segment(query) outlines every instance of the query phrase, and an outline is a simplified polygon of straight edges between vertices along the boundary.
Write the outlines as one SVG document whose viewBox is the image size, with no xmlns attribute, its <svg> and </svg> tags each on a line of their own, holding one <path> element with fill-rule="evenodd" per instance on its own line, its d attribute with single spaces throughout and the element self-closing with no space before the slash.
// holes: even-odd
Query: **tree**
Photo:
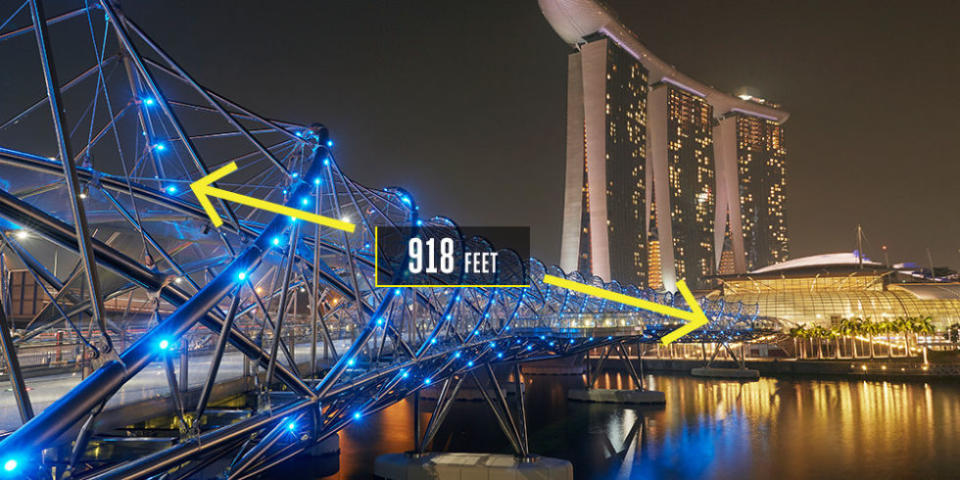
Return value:
<svg viewBox="0 0 960 480">
<path fill-rule="evenodd" d="M 897 332 L 903 335 L 904 351 L 904 357 L 909 357 L 910 350 L 909 339 L 909 335 L 910 331 L 911 323 L 910 319 L 903 317 L 898 317 L 894 320 L 894 324 Z"/>
<path fill-rule="evenodd" d="M 857 351 L 856 342 L 857 341 L 856 336 L 858 328 L 856 320 L 851 318 L 843 318 L 838 325 L 838 329 L 841 334 L 850 338 L 852 349 L 852 357 L 850 358 L 856 359 L 858 355 Z"/>
<path fill-rule="evenodd" d="M 858 323 L 858 331 L 862 334 L 868 336 L 869 342 L 869 358 L 875 358 L 874 336 L 877 332 L 876 324 L 868 317 Z"/>
<path fill-rule="evenodd" d="M 910 330 L 913 334 L 914 338 L 914 342 L 919 348 L 919 342 L 918 338 L 920 334 L 929 335 L 934 334 L 936 330 L 931 316 L 927 316 L 922 318 L 918 317 L 913 318 L 910 326 Z"/>
<path fill-rule="evenodd" d="M 823 356 L 823 345 L 822 340 L 827 337 L 828 331 L 823 327 L 819 325 L 815 325 L 811 330 L 811 337 L 817 339 L 817 358 L 822 360 Z"/>
<path fill-rule="evenodd" d="M 802 345 L 798 340 L 801 339 L 806 338 L 808 333 L 805 324 L 801 324 L 794 327 L 789 330 L 789 334 L 794 340 L 795 355 L 798 357 L 805 357 L 805 349 Z"/>
<path fill-rule="evenodd" d="M 896 330 L 894 323 L 888 320 L 883 320 L 877 323 L 877 332 L 884 335 L 887 341 L 885 342 L 886 346 L 887 358 L 892 358 L 892 344 L 888 335 Z"/>
</svg>

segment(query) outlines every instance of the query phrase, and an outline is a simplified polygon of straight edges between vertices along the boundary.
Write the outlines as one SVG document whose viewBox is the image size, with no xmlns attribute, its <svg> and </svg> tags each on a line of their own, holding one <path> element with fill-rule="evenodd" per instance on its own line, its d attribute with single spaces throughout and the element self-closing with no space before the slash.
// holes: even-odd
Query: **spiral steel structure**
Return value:
<svg viewBox="0 0 960 480">
<path fill-rule="evenodd" d="M 198 83 L 111 1 L 77 0 L 73 8 L 47 13 L 39 0 L 0 9 L 0 58 L 16 78 L 0 102 L 0 210 L 3 271 L 24 267 L 46 301 L 29 319 L 17 321 L 10 313 L 10 282 L 0 284 L 0 331 L 22 423 L 0 440 L 0 477 L 71 473 L 71 478 L 185 478 L 223 458 L 233 458 L 226 471 L 229 478 L 249 478 L 317 444 L 350 423 L 390 405 L 421 388 L 478 368 L 576 354 L 621 341 L 654 342 L 679 324 L 668 318 L 543 284 L 546 273 L 683 308 L 683 298 L 580 275 L 512 256 L 510 269 L 529 268 L 532 285 L 526 288 L 375 288 L 374 229 L 457 227 L 447 217 L 420 218 L 415 198 L 400 188 L 371 189 L 350 180 L 334 159 L 332 142 L 322 125 L 303 126 L 261 117 Z M 171 410 L 183 427 L 178 442 L 162 451 L 121 463 L 103 464 L 86 460 L 83 454 L 102 412 L 119 402 L 118 396 L 152 371 L 165 374 Z M 49 345 L 54 335 L 76 343 L 91 373 L 36 414 L 16 354 L 31 345 Z M 260 392 L 281 388 L 294 393 L 287 402 L 262 405 L 252 416 L 222 427 L 199 426 L 227 354 L 242 355 Z M 187 185 L 232 160 L 241 169 L 220 187 L 357 224 L 352 235 L 251 208 L 214 202 L 226 223 L 215 230 Z M 753 307 L 701 300 L 710 323 L 682 341 L 749 339 L 772 330 Z M 201 353 L 210 357 L 208 372 L 198 380 L 184 378 L 186 360 Z M 482 238 L 459 238 L 474 249 L 495 249 Z M 298 361 L 294 350 L 298 342 L 310 350 L 309 362 Z M 71 452 L 52 459 L 43 452 L 56 446 Z"/>
</svg>

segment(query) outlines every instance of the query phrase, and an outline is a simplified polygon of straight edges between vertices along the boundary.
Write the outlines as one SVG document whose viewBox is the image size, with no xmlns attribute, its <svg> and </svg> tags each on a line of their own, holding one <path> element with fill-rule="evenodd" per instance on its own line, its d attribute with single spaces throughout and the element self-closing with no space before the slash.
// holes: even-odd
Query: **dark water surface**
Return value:
<svg viewBox="0 0 960 480">
<path fill-rule="evenodd" d="M 960 382 L 921 383 L 766 378 L 750 383 L 695 379 L 691 377 L 647 375 L 648 387 L 666 392 L 666 406 L 655 408 L 567 402 L 566 389 L 580 385 L 579 377 L 527 376 L 531 451 L 572 461 L 576 479 L 612 479 L 855 478 L 869 479 L 932 478 L 960 478 Z M 412 450 L 412 402 L 408 400 L 358 422 L 341 433 L 340 470 L 335 474 L 317 469 L 311 474 L 301 468 L 304 478 L 371 479 L 374 460 L 381 453 Z M 456 402 L 434 444 L 434 450 L 510 453 L 509 445 L 484 402 Z M 600 381 L 612 387 L 630 388 L 628 377 L 611 373 Z M 424 428 L 434 403 L 422 400 Z"/>
</svg>

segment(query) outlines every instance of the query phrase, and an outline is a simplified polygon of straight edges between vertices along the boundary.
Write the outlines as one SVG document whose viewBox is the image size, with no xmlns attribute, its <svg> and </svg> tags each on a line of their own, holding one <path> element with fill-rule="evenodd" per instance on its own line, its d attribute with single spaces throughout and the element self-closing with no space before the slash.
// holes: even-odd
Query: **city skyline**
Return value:
<svg viewBox="0 0 960 480">
<path fill-rule="evenodd" d="M 563 95 L 566 46 L 557 40 L 534 2 L 504 3 L 500 9 L 470 5 L 456 7 L 429 2 L 401 7 L 386 4 L 374 11 L 343 4 L 304 8 L 288 34 L 273 26 L 266 29 L 288 58 L 305 58 L 323 44 L 324 62 L 279 62 L 291 75 L 311 77 L 309 86 L 281 87 L 289 82 L 271 75 L 235 78 L 244 65 L 276 54 L 273 48 L 252 47 L 253 41 L 208 42 L 221 57 L 216 66 L 206 64 L 190 52 L 191 39 L 208 38 L 205 29 L 218 21 L 212 7 L 189 5 L 125 5 L 132 15 L 161 27 L 176 20 L 179 34 L 164 34 L 167 47 L 197 72 L 198 79 L 274 115 L 327 123 L 362 180 L 371 185 L 402 184 L 437 210 L 429 211 L 476 224 L 532 224 L 534 255 L 558 262 L 561 214 L 555 206 L 562 193 L 562 169 L 551 171 L 544 167 L 559 164 L 563 154 Z M 751 3 L 721 6 L 684 2 L 659 8 L 652 17 L 631 3 L 611 1 L 610 5 L 658 53 L 696 78 L 707 79 L 721 90 L 733 93 L 750 81 L 758 94 L 777 101 L 793 114 L 790 124 L 790 215 L 791 257 L 854 249 L 856 224 L 862 223 L 867 236 L 866 254 L 878 259 L 881 245 L 888 245 L 891 261 L 924 261 L 928 246 L 937 264 L 958 266 L 960 255 L 951 239 L 960 233 L 960 221 L 941 213 L 957 210 L 948 186 L 960 176 L 956 162 L 946 161 L 951 150 L 949 105 L 956 101 L 939 70 L 958 67 L 934 62 L 955 49 L 942 9 L 919 9 L 906 12 L 820 4 L 767 7 Z M 905 58 L 906 45 L 883 34 L 893 24 L 922 47 L 914 58 Z M 908 75 L 891 78 L 878 74 L 889 54 L 906 62 Z M 293 37 L 301 22 L 316 26 L 317 44 L 307 45 Z M 458 20 L 440 25 L 418 17 L 431 10 Z M 325 73 L 345 69 L 358 72 L 356 86 Z M 712 56 L 698 55 L 692 47 L 710 39 Z M 892 172 L 893 165 L 907 157 L 916 168 Z M 926 97 L 912 101 L 905 94 L 922 87 Z M 448 122 L 446 115 L 471 113 L 463 122 Z M 370 39 L 374 31 L 384 32 L 396 42 Z M 936 99 L 946 102 L 945 108 L 920 108 Z M 488 135 L 475 135 L 481 125 L 495 125 Z M 443 106 L 413 108 L 431 98 Z M 435 58 L 455 59 L 437 70 Z M 484 37 L 483 45 L 469 45 L 466 39 Z M 390 18 L 414 19 L 399 26 Z M 360 113 L 381 110 L 377 119 Z M 380 89 L 369 90 L 372 75 Z M 844 63 L 862 67 L 836 70 Z M 483 168 L 468 168 L 484 158 Z M 439 35 L 449 42 L 432 42 Z M 400 160 L 384 165 L 386 157 Z M 703 18 L 719 18 L 715 25 Z"/>
</svg>

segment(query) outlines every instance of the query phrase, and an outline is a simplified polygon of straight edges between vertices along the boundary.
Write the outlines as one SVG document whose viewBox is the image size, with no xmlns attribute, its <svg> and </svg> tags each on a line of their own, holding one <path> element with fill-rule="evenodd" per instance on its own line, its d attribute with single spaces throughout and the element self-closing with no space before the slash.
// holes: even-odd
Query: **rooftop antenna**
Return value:
<svg viewBox="0 0 960 480">
<path fill-rule="evenodd" d="M 862 238 L 862 228 L 861 224 L 857 224 L 857 254 L 858 270 L 862 270 L 863 268 Z"/>
<path fill-rule="evenodd" d="M 934 262 L 933 261 L 931 252 L 929 248 L 927 246 L 926 251 L 931 270 L 931 279 L 932 281 L 936 281 Z"/>
</svg>

